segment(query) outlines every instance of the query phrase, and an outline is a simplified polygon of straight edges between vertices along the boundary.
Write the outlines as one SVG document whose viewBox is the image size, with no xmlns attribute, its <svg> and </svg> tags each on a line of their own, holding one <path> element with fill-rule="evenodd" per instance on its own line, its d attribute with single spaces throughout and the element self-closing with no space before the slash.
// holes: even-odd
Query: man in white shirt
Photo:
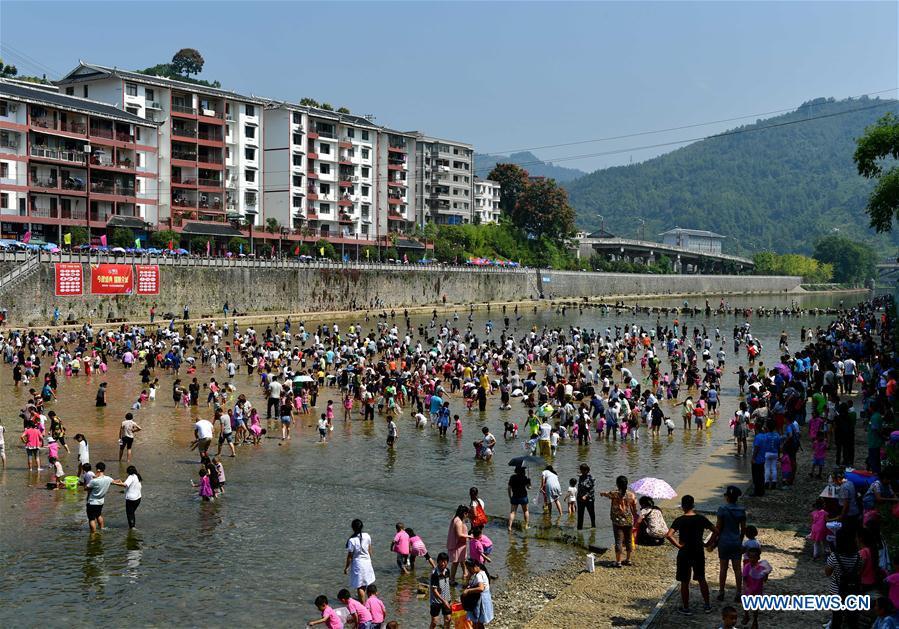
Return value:
<svg viewBox="0 0 899 629">
<path fill-rule="evenodd" d="M 196 439 L 191 449 L 195 448 L 199 451 L 201 458 L 207 456 L 207 452 L 211 443 L 213 435 L 213 425 L 209 420 L 201 419 L 194 424 L 194 431 Z"/>
<path fill-rule="evenodd" d="M 120 445 L 119 459 L 120 463 L 123 455 L 127 449 L 127 462 L 131 463 L 131 457 L 134 438 L 134 433 L 139 432 L 142 428 L 133 421 L 133 413 L 126 413 L 125 419 L 122 423 L 120 429 L 120 435 L 119 443 Z"/>
<path fill-rule="evenodd" d="M 269 384 L 268 391 L 269 395 L 267 405 L 267 419 L 272 419 L 272 409 L 274 408 L 276 412 L 279 410 L 280 398 L 283 390 L 283 386 L 272 374 L 272 379 Z"/>
</svg>

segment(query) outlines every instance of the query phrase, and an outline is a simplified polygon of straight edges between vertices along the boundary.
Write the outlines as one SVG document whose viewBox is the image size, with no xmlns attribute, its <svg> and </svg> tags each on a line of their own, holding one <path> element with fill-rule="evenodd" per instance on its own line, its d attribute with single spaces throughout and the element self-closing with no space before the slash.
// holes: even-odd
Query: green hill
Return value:
<svg viewBox="0 0 899 629">
<path fill-rule="evenodd" d="M 533 176 L 541 176 L 555 179 L 560 183 L 567 182 L 588 174 L 583 171 L 577 169 L 558 166 L 541 160 L 532 153 L 528 152 L 517 152 L 507 156 L 499 155 L 474 153 L 475 172 L 478 177 L 485 178 L 497 163 L 510 163 L 520 165 Z"/>
<path fill-rule="evenodd" d="M 728 236 L 724 249 L 737 254 L 766 249 L 784 252 L 811 253 L 815 241 L 823 235 L 834 232 L 872 244 L 882 253 L 894 255 L 899 239 L 899 229 L 888 235 L 875 235 L 863 210 L 871 184 L 857 174 L 852 159 L 855 138 L 887 111 L 899 111 L 899 101 L 863 98 L 838 101 L 820 98 L 803 104 L 794 112 L 770 118 L 697 142 L 642 163 L 600 170 L 565 184 L 578 216 L 578 225 L 590 231 L 599 227 L 603 215 L 607 231 L 626 237 L 635 237 L 641 228 L 633 216 L 645 218 L 647 239 L 674 226 L 712 230 Z"/>
</svg>

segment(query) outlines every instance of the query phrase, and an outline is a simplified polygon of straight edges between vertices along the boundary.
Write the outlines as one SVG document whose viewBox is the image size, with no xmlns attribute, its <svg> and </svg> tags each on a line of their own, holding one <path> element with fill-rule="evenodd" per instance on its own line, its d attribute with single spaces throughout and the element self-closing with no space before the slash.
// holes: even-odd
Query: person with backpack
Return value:
<svg viewBox="0 0 899 629">
<path fill-rule="evenodd" d="M 854 533 L 846 528 L 842 528 L 836 532 L 836 550 L 828 557 L 824 570 L 825 575 L 830 577 L 829 595 L 838 595 L 844 599 L 849 595 L 857 595 L 862 593 L 861 576 L 864 561 L 858 551 Z M 839 629 L 845 626 L 854 628 L 858 626 L 859 616 L 858 611 L 832 611 L 831 629 Z"/>
<path fill-rule="evenodd" d="M 471 487 L 469 491 L 470 501 L 470 521 L 473 527 L 485 527 L 488 520 L 485 510 L 485 504 L 483 499 L 479 498 L 479 491 L 477 487 Z"/>
</svg>

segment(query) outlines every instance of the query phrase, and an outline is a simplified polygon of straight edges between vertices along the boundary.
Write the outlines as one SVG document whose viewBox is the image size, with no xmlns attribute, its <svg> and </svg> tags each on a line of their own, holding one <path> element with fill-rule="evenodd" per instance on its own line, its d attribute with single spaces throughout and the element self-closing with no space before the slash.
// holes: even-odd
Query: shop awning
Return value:
<svg viewBox="0 0 899 629">
<path fill-rule="evenodd" d="M 206 223 L 193 222 L 186 223 L 182 231 L 183 234 L 192 235 L 227 237 L 237 237 L 242 236 L 242 233 L 227 224 L 219 223 Z"/>
<path fill-rule="evenodd" d="M 117 215 L 113 215 L 107 222 L 107 227 L 118 227 L 136 229 L 146 229 L 147 225 L 145 221 L 138 217 Z"/>
</svg>

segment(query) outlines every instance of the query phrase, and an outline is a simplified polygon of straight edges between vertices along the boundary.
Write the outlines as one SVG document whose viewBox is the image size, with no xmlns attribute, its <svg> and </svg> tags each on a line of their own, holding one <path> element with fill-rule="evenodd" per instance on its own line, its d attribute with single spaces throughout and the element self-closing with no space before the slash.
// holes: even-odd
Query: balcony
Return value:
<svg viewBox="0 0 899 629">
<path fill-rule="evenodd" d="M 390 187 L 400 187 L 404 188 L 408 186 L 404 180 L 388 180 L 387 184 L 389 188 Z"/>
<path fill-rule="evenodd" d="M 147 109 L 162 110 L 161 104 L 157 101 L 146 101 L 145 106 Z"/>
<path fill-rule="evenodd" d="M 353 186 L 353 182 L 351 180 L 345 179 L 347 180 L 340 180 L 338 183 L 339 186 L 343 188 L 350 188 Z"/>
<path fill-rule="evenodd" d="M 345 166 L 350 166 L 354 165 L 352 160 L 353 158 L 348 155 L 341 155 L 338 161 L 340 165 Z"/>
<path fill-rule="evenodd" d="M 91 194 L 103 194 L 135 197 L 135 187 L 109 182 L 91 182 L 90 187 Z"/>
<path fill-rule="evenodd" d="M 29 177 L 29 185 L 34 188 L 39 188 L 49 190 L 57 190 L 59 187 L 59 180 L 54 177 Z"/>
<path fill-rule="evenodd" d="M 221 133 L 214 133 L 206 131 L 201 131 L 197 133 L 197 137 L 202 140 L 210 141 L 215 142 L 223 142 L 223 137 Z"/>
<path fill-rule="evenodd" d="M 338 218 L 338 222 L 342 224 L 352 224 L 356 221 L 350 215 L 346 214 L 340 214 Z"/>
<path fill-rule="evenodd" d="M 349 149 L 353 147 L 352 142 L 349 138 L 344 138 L 338 142 L 338 147 L 344 149 Z"/>
<path fill-rule="evenodd" d="M 348 195 L 344 195 L 338 200 L 337 205 L 341 207 L 352 207 L 354 202 L 352 198 Z"/>
<path fill-rule="evenodd" d="M 400 205 L 406 203 L 405 199 L 403 197 L 389 196 L 387 197 L 388 204 L 393 205 Z"/>
<path fill-rule="evenodd" d="M 397 145 L 391 144 L 387 147 L 389 152 L 400 153 L 405 154 L 406 150 L 405 145 Z"/>
<path fill-rule="evenodd" d="M 406 164 L 405 160 L 398 160 L 388 159 L 388 170 L 394 170 L 398 171 L 405 170 Z"/>
<path fill-rule="evenodd" d="M 59 130 L 75 134 L 84 135 L 87 133 L 87 125 L 82 122 L 66 121 L 62 121 L 59 126 Z"/>
<path fill-rule="evenodd" d="M 197 162 L 197 153 L 188 151 L 172 151 L 171 157 L 175 160 L 180 160 L 184 161 Z"/>
<path fill-rule="evenodd" d="M 388 213 L 387 220 L 400 221 L 405 221 L 406 217 L 398 211 L 391 209 Z"/>
<path fill-rule="evenodd" d="M 172 177 L 171 182 L 172 186 L 176 187 L 196 189 L 197 185 L 197 179 L 192 177 Z"/>
<path fill-rule="evenodd" d="M 120 131 L 115 131 L 112 129 L 97 127 L 90 127 L 90 136 L 96 138 L 102 138 L 124 142 L 134 142 L 134 136 L 129 133 Z"/>
<path fill-rule="evenodd" d="M 172 135 L 173 139 L 185 139 L 189 141 L 193 142 L 197 136 L 197 130 L 184 127 L 172 127 Z"/>
<path fill-rule="evenodd" d="M 317 179 L 319 178 L 319 174 L 314 171 L 308 171 L 307 174 L 307 178 L 310 179 Z"/>
<path fill-rule="evenodd" d="M 196 201 L 185 197 L 179 198 L 173 198 L 172 205 L 176 207 L 181 207 L 196 208 Z"/>
<path fill-rule="evenodd" d="M 193 116 L 197 116 L 197 109 L 192 107 L 187 106 L 180 104 L 173 103 L 171 106 L 172 113 L 177 115 L 179 114 Z"/>
<path fill-rule="evenodd" d="M 220 189 L 223 187 L 223 183 L 221 180 L 209 178 L 199 178 L 196 183 L 201 187 L 215 188 Z"/>
<path fill-rule="evenodd" d="M 333 132 L 322 130 L 317 128 L 315 132 L 311 132 L 307 135 L 311 138 L 318 138 L 318 137 L 330 139 L 336 139 L 337 137 Z"/>
<path fill-rule="evenodd" d="M 17 150 L 19 145 L 19 141 L 17 138 L 9 137 L 0 137 L 0 148 L 7 148 Z"/>
<path fill-rule="evenodd" d="M 84 164 L 86 159 L 86 155 L 83 151 L 63 150 L 45 147 L 31 146 L 30 151 L 30 156 L 34 158 L 50 159 L 79 164 Z"/>
<path fill-rule="evenodd" d="M 307 187 L 307 200 L 314 201 L 319 199 L 318 192 L 314 186 Z"/>
<path fill-rule="evenodd" d="M 318 153 L 312 152 L 311 151 L 306 154 L 308 160 L 315 160 L 319 159 L 319 157 Z"/>
<path fill-rule="evenodd" d="M 310 139 L 318 139 L 319 137 L 319 133 L 314 131 L 310 131 L 309 133 L 308 131 L 307 137 Z"/>
</svg>

